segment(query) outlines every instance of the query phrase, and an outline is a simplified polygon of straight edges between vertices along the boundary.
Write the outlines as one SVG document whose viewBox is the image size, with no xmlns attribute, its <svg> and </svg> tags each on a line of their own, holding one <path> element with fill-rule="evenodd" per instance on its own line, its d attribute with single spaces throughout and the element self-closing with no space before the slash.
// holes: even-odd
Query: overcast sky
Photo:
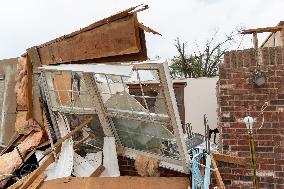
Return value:
<svg viewBox="0 0 284 189">
<path fill-rule="evenodd" d="M 147 42 L 148 54 L 151 59 L 157 56 L 164 58 L 170 58 L 176 54 L 174 43 L 176 37 L 188 42 L 188 52 L 194 51 L 196 42 L 201 45 L 218 30 L 217 40 L 222 40 L 224 36 L 232 31 L 234 27 L 241 26 L 248 28 L 275 26 L 280 20 L 284 20 L 283 8 L 284 4 L 284 0 L 174 0 L 153 0 L 149 1 L 137 0 L 128 1 L 124 0 L 7 0 L 5 1 L 0 1 L 0 22 L 1 26 L 0 39 L 0 59 L 16 57 L 24 53 L 27 48 L 46 42 L 62 35 L 67 34 L 126 8 L 143 3 L 149 5 L 151 8 L 143 12 L 139 13 L 139 21 L 161 33 L 162 36 L 147 34 L 146 38 Z M 252 46 L 251 41 L 251 35 L 246 36 L 242 47 L 247 48 Z"/>
</svg>

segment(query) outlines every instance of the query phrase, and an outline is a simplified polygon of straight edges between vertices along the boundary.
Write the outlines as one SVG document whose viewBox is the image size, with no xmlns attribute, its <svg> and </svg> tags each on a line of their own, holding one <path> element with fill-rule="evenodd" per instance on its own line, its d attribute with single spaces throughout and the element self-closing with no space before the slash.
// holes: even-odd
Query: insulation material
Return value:
<svg viewBox="0 0 284 189">
<path fill-rule="evenodd" d="M 20 57 L 18 60 L 16 75 L 16 79 L 15 77 L 16 83 L 15 90 L 17 97 L 17 105 L 22 107 L 26 107 L 27 105 L 26 101 L 27 97 L 27 93 L 26 88 L 28 79 L 27 74 L 27 59 L 23 57 Z"/>
<path fill-rule="evenodd" d="M 135 161 L 135 167 L 137 171 L 140 176 L 159 176 L 158 168 L 159 164 L 159 161 L 156 159 L 149 157 L 144 156 L 142 155 L 138 155 Z"/>
<path fill-rule="evenodd" d="M 0 156 L 0 175 L 13 174 L 15 170 L 16 170 L 23 164 L 21 156 L 24 157 L 27 153 L 28 152 L 39 145 L 41 141 L 43 134 L 42 130 L 38 129 L 39 128 L 38 126 L 35 130 L 31 131 L 24 141 L 23 141 L 17 146 L 18 150 L 15 148 L 13 151 Z M 6 184 L 7 180 L 5 180 L 0 182 L 0 188 L 1 188 Z"/>
<path fill-rule="evenodd" d="M 31 133 L 33 131 L 41 131 L 41 129 L 39 125 L 35 120 L 31 118 L 31 119 L 28 120 L 24 122 L 23 126 L 19 128 L 18 133 L 20 134 L 27 135 Z"/>
</svg>

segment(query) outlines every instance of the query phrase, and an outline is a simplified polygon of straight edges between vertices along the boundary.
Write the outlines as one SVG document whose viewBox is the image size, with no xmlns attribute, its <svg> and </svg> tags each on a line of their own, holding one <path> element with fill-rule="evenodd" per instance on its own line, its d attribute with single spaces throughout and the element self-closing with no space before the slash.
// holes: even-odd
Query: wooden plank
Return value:
<svg viewBox="0 0 284 189">
<path fill-rule="evenodd" d="M 214 172 L 215 177 L 217 181 L 218 187 L 220 189 L 225 189 L 225 185 L 224 184 L 220 173 L 218 169 L 217 164 L 215 160 L 213 155 L 211 153 L 211 158 L 212 166 L 214 170 L 213 172 Z"/>
<path fill-rule="evenodd" d="M 83 188 L 86 189 L 100 189 L 104 188 L 111 189 L 123 189 L 127 188 L 136 189 L 146 189 L 144 188 L 151 189 L 188 189 L 189 185 L 189 179 L 186 177 L 135 177 L 126 176 L 122 177 L 72 177 L 57 179 L 46 181 L 41 185 L 40 189 L 64 188 L 73 189 Z"/>
<path fill-rule="evenodd" d="M 33 89 L 33 68 L 31 63 L 30 60 L 29 56 L 27 56 L 27 84 L 26 88 L 27 94 L 27 110 L 28 108 L 27 116 L 27 120 L 31 118 L 33 118 L 33 97 L 32 93 Z"/>
<path fill-rule="evenodd" d="M 101 165 L 89 176 L 92 177 L 99 177 L 105 169 L 106 168 L 102 165 Z"/>
<path fill-rule="evenodd" d="M 37 73 L 39 71 L 36 69 L 42 65 L 41 62 L 38 51 L 37 47 L 36 46 L 28 49 L 27 48 L 27 52 L 30 59 L 30 61 L 33 66 L 33 73 Z"/>
<path fill-rule="evenodd" d="M 59 102 L 64 106 L 71 103 L 71 98 L 72 94 L 70 91 L 72 86 L 71 85 L 71 81 L 72 75 L 71 77 L 71 72 L 63 72 L 61 73 L 57 73 L 53 74 L 54 88 L 56 90 L 60 90 L 58 93 Z"/>
<path fill-rule="evenodd" d="M 67 63 L 93 59 L 114 56 L 123 55 L 141 52 L 142 46 L 140 43 L 139 32 L 139 28 L 137 25 L 137 19 L 135 15 L 136 14 L 132 14 L 114 21 L 89 30 L 84 30 L 84 32 L 80 32 L 69 36 L 64 39 L 60 37 L 60 40 L 44 45 L 39 46 L 38 49 L 39 54 L 42 64 L 46 64 Z"/>
<path fill-rule="evenodd" d="M 79 131 L 89 123 L 92 121 L 93 117 L 90 117 L 86 118 L 84 122 L 83 122 L 73 130 L 63 137 L 57 140 L 58 141 L 54 144 L 54 148 L 58 148 L 65 140 L 71 137 L 76 133 Z M 51 146 L 50 148 L 48 148 L 45 152 L 44 150 L 43 155 L 45 155 L 49 154 L 52 150 Z"/>
<path fill-rule="evenodd" d="M 246 165 L 247 163 L 246 158 L 238 157 L 224 154 L 216 153 L 212 153 L 212 156 L 213 154 L 215 160 L 218 161 L 220 161 L 230 163 L 242 165 Z"/>
<path fill-rule="evenodd" d="M 43 183 L 44 179 L 48 176 L 44 173 L 43 173 L 39 175 L 34 181 L 27 189 L 35 189 L 39 188 L 39 186 Z"/>
<path fill-rule="evenodd" d="M 243 34 L 251 34 L 256 33 L 271 32 L 275 32 L 280 30 L 284 28 L 284 26 L 277 26 L 273 27 L 269 27 L 263 28 L 250 29 L 244 30 L 240 33 Z"/>
<path fill-rule="evenodd" d="M 257 49 L 258 49 L 258 39 L 257 34 L 255 31 L 253 34 L 253 40 L 254 48 Z"/>
</svg>

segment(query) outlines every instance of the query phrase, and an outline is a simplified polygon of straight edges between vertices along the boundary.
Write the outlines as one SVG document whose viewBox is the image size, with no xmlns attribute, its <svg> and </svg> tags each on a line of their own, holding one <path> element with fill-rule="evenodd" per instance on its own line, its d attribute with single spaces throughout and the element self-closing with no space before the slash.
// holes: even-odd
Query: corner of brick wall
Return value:
<svg viewBox="0 0 284 189">
<path fill-rule="evenodd" d="M 249 163 L 250 161 L 249 144 L 247 130 L 242 120 L 245 116 L 249 115 L 257 119 L 253 129 L 257 163 L 257 172 L 260 188 L 268 188 L 279 189 L 284 188 L 284 47 L 271 47 L 269 48 L 263 48 L 259 50 L 251 49 L 232 51 L 225 53 L 224 62 L 220 65 L 219 88 L 218 98 L 219 102 L 219 121 L 220 135 L 223 153 L 230 153 L 241 157 L 245 157 Z M 218 162 L 218 166 L 227 189 L 252 188 L 252 172 L 250 166 L 246 167 L 230 164 Z M 267 81 L 265 85 L 261 87 L 257 87 L 253 84 L 252 73 L 256 69 L 263 71 L 267 76 Z M 263 127 L 258 129 L 262 123 L 261 107 L 266 101 L 270 104 L 263 113 L 264 118 Z"/>
</svg>

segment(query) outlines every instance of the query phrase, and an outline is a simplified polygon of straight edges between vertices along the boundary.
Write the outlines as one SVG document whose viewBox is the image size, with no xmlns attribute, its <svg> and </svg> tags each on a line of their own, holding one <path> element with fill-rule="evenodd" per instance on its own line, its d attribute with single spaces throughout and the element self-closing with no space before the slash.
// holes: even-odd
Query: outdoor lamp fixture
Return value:
<svg viewBox="0 0 284 189">
<path fill-rule="evenodd" d="M 253 136 L 252 128 L 253 124 L 254 121 L 252 117 L 248 116 L 243 119 L 243 120 L 248 130 L 249 140 L 250 151 L 250 155 L 252 163 L 253 169 L 253 184 L 255 189 L 258 189 L 257 179 L 256 172 L 256 163 L 255 152 Z"/>
<path fill-rule="evenodd" d="M 253 73 L 253 79 L 254 77 L 253 83 L 254 81 L 255 85 L 259 87 L 265 84 L 266 80 L 266 77 L 264 72 L 260 70 L 255 70 Z"/>
</svg>

